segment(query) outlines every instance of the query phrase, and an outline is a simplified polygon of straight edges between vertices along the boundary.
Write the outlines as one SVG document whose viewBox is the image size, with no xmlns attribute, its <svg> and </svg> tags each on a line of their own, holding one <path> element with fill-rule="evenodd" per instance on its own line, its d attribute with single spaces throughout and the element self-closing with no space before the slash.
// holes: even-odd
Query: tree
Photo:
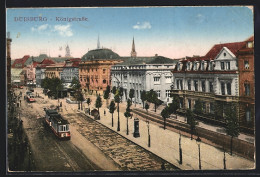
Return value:
<svg viewBox="0 0 260 177">
<path fill-rule="evenodd" d="M 119 90 L 117 90 L 115 95 L 114 99 L 117 104 L 118 108 L 117 106 L 118 116 L 118 122 L 117 131 L 120 131 L 120 124 L 119 111 L 119 107 L 120 99 Z"/>
<path fill-rule="evenodd" d="M 116 108 L 115 106 L 115 102 L 113 101 L 112 100 L 109 106 L 109 111 L 112 115 L 112 128 L 113 126 L 113 114 Z"/>
<path fill-rule="evenodd" d="M 180 102 L 179 97 L 180 96 L 174 95 L 172 101 L 173 102 L 169 104 L 169 108 L 170 114 L 174 113 L 176 116 L 177 119 L 177 110 L 178 110 L 180 106 Z"/>
<path fill-rule="evenodd" d="M 108 85 L 104 93 L 103 97 L 106 101 L 107 106 L 108 105 L 108 101 L 110 90 L 110 86 Z"/>
<path fill-rule="evenodd" d="M 145 105 L 145 108 L 148 114 L 149 104 L 147 102 Z"/>
<path fill-rule="evenodd" d="M 77 101 L 78 101 L 78 109 L 80 109 L 80 101 L 82 97 L 81 95 L 82 95 L 80 88 L 81 88 L 81 85 L 79 81 L 75 76 L 72 80 L 71 85 L 72 89 L 76 92 L 75 96 Z"/>
<path fill-rule="evenodd" d="M 147 93 L 146 97 L 148 102 L 155 104 L 154 105 L 155 111 L 156 113 L 156 110 L 157 106 L 161 105 L 163 102 L 159 99 L 158 98 L 157 92 L 156 92 L 152 89 Z"/>
<path fill-rule="evenodd" d="M 122 101 L 122 99 L 124 92 L 123 94 L 124 90 L 121 86 L 119 89 L 119 93 L 121 101 Z"/>
<path fill-rule="evenodd" d="M 112 92 L 115 96 L 117 89 L 115 85 L 112 89 Z"/>
<path fill-rule="evenodd" d="M 99 116 L 100 114 L 99 109 L 102 105 L 102 100 L 100 96 L 101 95 L 97 95 L 97 97 L 96 101 L 95 106 L 98 110 Z"/>
<path fill-rule="evenodd" d="M 194 113 L 198 115 L 202 114 L 203 112 L 203 107 L 202 103 L 200 99 L 196 100 L 194 107 Z"/>
<path fill-rule="evenodd" d="M 135 94 L 135 90 L 134 89 L 130 89 L 129 93 L 129 97 L 131 100 L 131 104 L 132 102 L 132 98 L 135 97 L 134 92 Z"/>
<path fill-rule="evenodd" d="M 233 139 L 234 137 L 238 137 L 240 131 L 239 129 L 239 125 L 237 117 L 237 108 L 234 104 L 230 104 L 225 107 L 225 116 L 224 116 L 226 124 L 225 129 L 226 133 L 231 137 L 230 146 L 230 152 L 232 156 L 232 145 Z"/>
<path fill-rule="evenodd" d="M 163 117 L 164 121 L 164 129 L 166 129 L 166 118 L 169 118 L 170 116 L 169 112 L 169 108 L 167 105 L 161 112 L 161 116 Z"/>
<path fill-rule="evenodd" d="M 145 108 L 145 104 L 144 103 L 147 99 L 146 95 L 146 91 L 144 89 L 141 93 L 141 98 L 143 105 L 143 110 Z M 148 107 L 148 109 L 149 109 L 149 108 Z"/>
<path fill-rule="evenodd" d="M 87 98 L 87 99 L 88 108 L 91 102 L 91 99 L 89 98 Z"/>
<path fill-rule="evenodd" d="M 130 106 L 131 108 L 132 103 L 130 99 L 127 100 L 127 104 L 126 113 L 125 111 L 124 115 L 127 119 L 127 136 L 129 133 L 128 122 L 128 118 L 131 117 L 131 111 Z"/>
<path fill-rule="evenodd" d="M 193 135 L 195 128 L 198 123 L 195 119 L 194 113 L 189 109 L 187 109 L 186 112 L 187 122 L 189 125 L 190 126 L 191 140 L 193 139 L 192 135 Z"/>
</svg>

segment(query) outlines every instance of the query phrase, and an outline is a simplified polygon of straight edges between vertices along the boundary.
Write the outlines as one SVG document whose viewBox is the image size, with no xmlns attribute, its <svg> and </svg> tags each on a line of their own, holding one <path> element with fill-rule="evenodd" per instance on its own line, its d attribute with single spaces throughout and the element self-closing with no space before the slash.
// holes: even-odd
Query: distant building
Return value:
<svg viewBox="0 0 260 177">
<path fill-rule="evenodd" d="M 36 85 L 37 87 L 41 87 L 42 80 L 45 79 L 45 74 L 46 66 L 48 66 L 52 64 L 55 64 L 55 62 L 51 60 L 46 58 L 47 59 L 45 59 L 36 66 L 36 72 L 35 70 L 36 80 Z"/>
<path fill-rule="evenodd" d="M 46 66 L 45 75 L 45 77 L 52 78 L 57 78 L 61 79 L 61 73 L 63 70 L 63 66 L 64 68 L 65 63 L 56 63 L 54 64 L 53 64 Z"/>
<path fill-rule="evenodd" d="M 12 68 L 11 71 L 11 82 L 12 84 L 21 85 L 21 74 L 23 74 L 23 69 L 21 68 Z"/>
<path fill-rule="evenodd" d="M 156 56 L 152 57 L 134 57 L 136 58 L 130 57 L 125 57 L 125 62 L 117 64 L 111 67 L 111 71 L 112 87 L 116 86 L 117 87 L 122 87 L 124 90 L 123 101 L 126 101 L 129 97 L 130 88 L 135 90 L 134 103 L 142 103 L 141 97 L 141 93 L 143 90 L 148 91 L 152 89 L 157 92 L 158 98 L 167 104 L 167 103 L 171 102 L 170 93 L 172 81 L 172 76 L 171 69 L 172 71 L 176 62 L 175 60 L 160 56 Z"/>
<path fill-rule="evenodd" d="M 25 55 L 23 58 L 15 59 L 11 67 L 12 68 L 23 68 L 27 65 L 25 64 L 26 62 L 30 57 L 29 55 Z"/>
<path fill-rule="evenodd" d="M 63 70 L 60 74 L 61 74 L 61 78 L 64 82 L 65 83 L 71 83 L 73 79 L 74 78 L 79 79 L 79 64 L 81 60 L 80 58 L 72 58 L 74 59 L 69 59 L 65 61 L 65 64 Z"/>
</svg>

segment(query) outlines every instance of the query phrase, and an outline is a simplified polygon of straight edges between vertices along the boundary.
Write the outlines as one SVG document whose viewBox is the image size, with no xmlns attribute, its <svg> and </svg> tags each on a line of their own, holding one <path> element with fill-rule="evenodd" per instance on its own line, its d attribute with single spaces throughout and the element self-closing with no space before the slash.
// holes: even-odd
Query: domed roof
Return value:
<svg viewBox="0 0 260 177">
<path fill-rule="evenodd" d="M 88 51 L 81 59 L 83 60 L 81 61 L 87 61 L 103 59 L 108 60 L 120 59 L 121 57 L 116 53 L 109 49 L 103 48 L 101 49 L 97 49 Z"/>
</svg>

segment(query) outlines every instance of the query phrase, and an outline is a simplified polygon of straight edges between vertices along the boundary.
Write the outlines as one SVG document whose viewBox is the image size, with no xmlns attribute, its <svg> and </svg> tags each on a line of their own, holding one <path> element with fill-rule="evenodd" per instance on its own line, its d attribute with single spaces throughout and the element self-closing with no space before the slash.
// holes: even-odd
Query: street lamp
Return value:
<svg viewBox="0 0 260 177">
<path fill-rule="evenodd" d="M 200 140 L 199 135 L 196 140 L 197 146 L 198 144 L 199 156 L 199 168 L 201 171 L 201 163 L 200 152 L 200 148 L 201 138 Z"/>
<path fill-rule="evenodd" d="M 179 155 L 180 161 L 179 159 L 179 164 L 182 164 L 182 154 L 181 141 L 181 135 L 179 131 L 180 136 L 179 139 Z"/>
<path fill-rule="evenodd" d="M 151 147 L 150 138 L 149 124 L 149 121 L 147 121 L 148 135 L 148 147 Z"/>
<path fill-rule="evenodd" d="M 225 150 L 224 146 L 223 144 L 223 149 L 224 155 L 223 159 L 224 169 L 226 169 L 226 163 Z"/>
</svg>

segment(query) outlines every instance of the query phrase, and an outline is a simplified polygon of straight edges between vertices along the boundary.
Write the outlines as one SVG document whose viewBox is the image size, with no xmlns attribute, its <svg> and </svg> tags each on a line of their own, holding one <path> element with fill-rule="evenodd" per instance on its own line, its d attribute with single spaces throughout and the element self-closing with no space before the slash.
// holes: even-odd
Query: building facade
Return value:
<svg viewBox="0 0 260 177">
<path fill-rule="evenodd" d="M 239 50 L 242 49 L 246 42 L 245 41 L 233 43 L 219 44 L 212 47 L 210 51 L 204 57 L 192 57 L 179 61 L 172 72 L 173 74 L 173 86 L 172 95 L 178 95 L 180 99 L 180 112 L 185 112 L 186 109 L 194 109 L 195 104 L 199 99 L 202 103 L 202 107 L 203 113 L 197 117 L 207 122 L 222 125 L 225 123 L 224 117 L 225 113 L 224 111 L 226 106 L 232 104 L 237 106 L 237 116 L 240 121 L 240 112 L 239 108 L 241 91 L 241 76 L 239 66 L 240 61 Z M 241 127 L 243 127 L 243 122 L 239 121 Z"/>
<path fill-rule="evenodd" d="M 100 49 L 98 49 L 92 50 L 88 52 L 81 58 L 81 62 L 79 64 L 79 80 L 83 89 L 86 91 L 94 92 L 103 94 L 103 92 L 109 84 L 110 85 L 111 85 L 110 74 L 110 70 L 112 65 L 119 63 L 123 61 L 118 54 L 114 53 L 112 50 L 104 48 Z"/>
<path fill-rule="evenodd" d="M 65 64 L 62 72 L 61 73 L 61 78 L 64 82 L 65 83 L 71 83 L 73 79 L 74 78 L 79 79 L 79 66 L 80 58 L 76 58 L 74 59 L 70 59 L 65 61 Z"/>
<path fill-rule="evenodd" d="M 47 59 L 45 59 L 37 65 L 35 70 L 36 80 L 36 85 L 37 87 L 41 87 L 42 80 L 45 79 L 45 74 L 46 66 L 48 66 L 52 64 L 55 64 L 55 62 L 51 60 L 46 58 Z"/>
<path fill-rule="evenodd" d="M 122 98 L 125 102 L 129 97 L 130 88 L 135 90 L 133 102 L 138 104 L 142 104 L 141 96 L 141 92 L 145 90 L 145 91 L 149 91 L 152 89 L 157 92 L 158 98 L 167 104 L 167 103 L 171 102 L 170 94 L 172 82 L 172 75 L 171 70 L 173 70 L 174 65 L 175 61 L 174 60 L 159 56 L 153 57 L 137 57 L 133 58 L 131 57 L 126 61 L 122 63 L 112 66 L 111 70 L 111 74 L 112 86 L 121 87 L 124 89 L 124 94 Z"/>
<path fill-rule="evenodd" d="M 65 64 L 63 63 L 56 63 L 54 64 L 53 64 L 46 66 L 45 73 L 45 77 L 50 78 L 57 78 L 61 79 L 61 73 L 63 70 L 63 68 Z"/>
<path fill-rule="evenodd" d="M 253 36 L 246 40 L 246 44 L 238 51 L 238 59 L 239 81 L 239 116 L 240 120 L 239 121 L 244 132 L 248 132 L 251 134 L 255 133 L 254 132 L 255 118 L 255 85 L 254 64 L 254 36 Z"/>
</svg>

